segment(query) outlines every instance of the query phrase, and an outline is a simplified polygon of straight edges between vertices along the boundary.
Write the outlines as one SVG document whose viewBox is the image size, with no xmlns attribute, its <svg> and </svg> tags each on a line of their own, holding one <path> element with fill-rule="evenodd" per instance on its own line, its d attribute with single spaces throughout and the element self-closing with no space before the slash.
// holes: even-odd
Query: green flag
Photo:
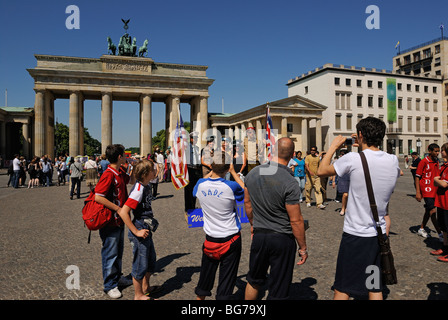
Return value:
<svg viewBox="0 0 448 320">
<path fill-rule="evenodd" d="M 397 121 L 396 102 L 396 79 L 391 78 L 387 78 L 387 121 L 390 122 L 395 122 Z"/>
</svg>

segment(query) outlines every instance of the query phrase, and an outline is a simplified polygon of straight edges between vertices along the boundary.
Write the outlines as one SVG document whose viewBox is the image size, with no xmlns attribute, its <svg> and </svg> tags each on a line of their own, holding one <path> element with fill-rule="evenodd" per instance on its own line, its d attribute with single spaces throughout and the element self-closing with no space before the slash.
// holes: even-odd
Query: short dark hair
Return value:
<svg viewBox="0 0 448 320">
<path fill-rule="evenodd" d="M 357 133 L 361 132 L 363 139 L 369 147 L 372 146 L 379 147 L 382 143 L 384 136 L 385 136 L 386 126 L 384 122 L 381 119 L 373 117 L 367 117 L 362 119 L 357 123 L 356 127 Z"/>
<path fill-rule="evenodd" d="M 227 156 L 225 152 L 223 152 L 220 158 L 221 161 L 213 161 L 212 165 L 211 163 L 212 171 L 215 173 L 219 175 L 220 175 L 226 172 L 230 169 L 230 157 Z M 219 160 L 220 159 L 216 159 L 217 157 L 215 159 L 215 160 Z"/>
<path fill-rule="evenodd" d="M 438 148 L 439 149 L 440 149 L 439 145 L 435 143 L 433 143 L 428 146 L 428 151 L 433 151 L 433 150 Z"/>
<path fill-rule="evenodd" d="M 118 157 L 124 153 L 125 149 L 123 145 L 119 144 L 115 144 L 111 145 L 108 145 L 106 148 L 106 152 L 105 152 L 107 160 L 111 163 L 117 163 L 118 159 Z"/>
</svg>

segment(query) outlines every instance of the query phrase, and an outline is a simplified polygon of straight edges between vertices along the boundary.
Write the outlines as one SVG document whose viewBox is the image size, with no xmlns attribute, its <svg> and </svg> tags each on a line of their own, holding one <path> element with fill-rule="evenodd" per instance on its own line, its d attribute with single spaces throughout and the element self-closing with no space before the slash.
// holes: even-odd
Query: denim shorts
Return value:
<svg viewBox="0 0 448 320">
<path fill-rule="evenodd" d="M 150 230 L 148 237 L 144 239 L 136 236 L 129 230 L 128 236 L 129 240 L 130 240 L 133 252 L 133 261 L 131 274 L 134 279 L 141 280 L 148 273 L 154 273 L 155 269 L 156 258 L 156 254 L 152 237 L 151 231 Z M 146 224 L 135 221 L 133 222 L 137 229 L 148 229 Z"/>
</svg>

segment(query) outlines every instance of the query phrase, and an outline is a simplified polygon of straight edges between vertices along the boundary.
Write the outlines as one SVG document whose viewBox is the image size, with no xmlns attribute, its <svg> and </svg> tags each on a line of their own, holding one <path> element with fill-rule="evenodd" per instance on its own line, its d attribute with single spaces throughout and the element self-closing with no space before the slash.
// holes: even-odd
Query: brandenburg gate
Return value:
<svg viewBox="0 0 448 320">
<path fill-rule="evenodd" d="M 152 102 L 164 102 L 166 107 L 165 120 L 167 146 L 172 144 L 169 138 L 176 127 L 180 103 L 189 103 L 191 107 L 190 112 L 191 130 L 203 133 L 208 129 L 208 89 L 214 81 L 206 76 L 207 66 L 177 64 L 156 62 L 149 58 L 141 56 L 103 55 L 99 58 L 91 58 L 45 55 L 36 54 L 37 66 L 27 70 L 34 80 L 35 99 L 34 154 L 39 156 L 47 154 L 54 158 L 54 99 L 69 99 L 69 155 L 75 156 L 83 153 L 84 147 L 83 135 L 84 129 L 84 118 L 89 115 L 84 109 L 84 100 L 89 99 L 101 101 L 101 135 L 102 153 L 104 153 L 106 146 L 113 143 L 112 130 L 112 121 L 113 101 L 137 101 L 140 105 L 140 154 L 145 155 L 152 152 Z M 199 142 L 205 147 L 205 135 Z"/>
</svg>

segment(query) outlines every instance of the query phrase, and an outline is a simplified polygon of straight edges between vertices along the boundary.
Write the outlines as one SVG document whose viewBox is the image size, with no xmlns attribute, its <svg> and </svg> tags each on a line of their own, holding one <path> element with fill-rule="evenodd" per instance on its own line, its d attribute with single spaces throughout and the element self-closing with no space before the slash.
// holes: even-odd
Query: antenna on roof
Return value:
<svg viewBox="0 0 448 320">
<path fill-rule="evenodd" d="M 7 104 L 7 89 L 5 89 L 5 107 L 9 106 Z"/>
<path fill-rule="evenodd" d="M 222 112 L 224 115 L 224 98 L 222 98 Z"/>
</svg>

